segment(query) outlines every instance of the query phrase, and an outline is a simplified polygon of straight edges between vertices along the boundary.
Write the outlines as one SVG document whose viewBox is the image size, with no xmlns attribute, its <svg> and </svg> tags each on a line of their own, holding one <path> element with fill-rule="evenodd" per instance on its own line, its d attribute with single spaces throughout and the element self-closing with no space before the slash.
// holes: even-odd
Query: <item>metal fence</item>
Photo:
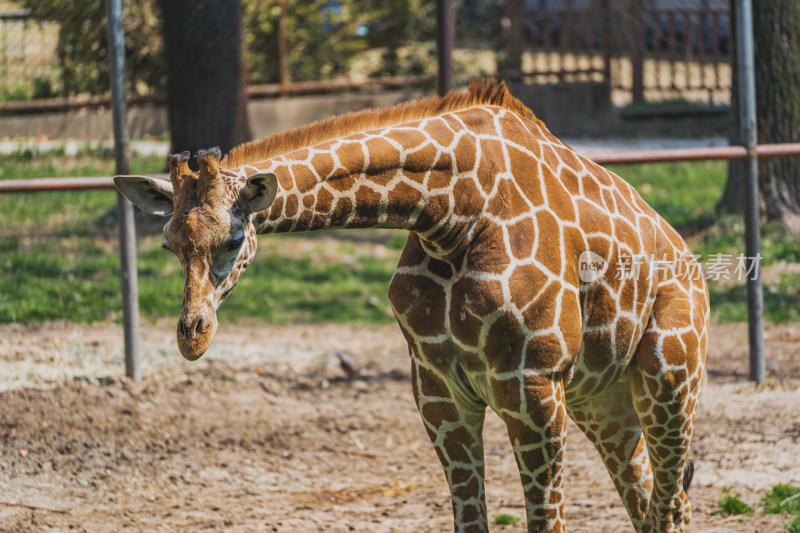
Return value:
<svg viewBox="0 0 800 533">
<path fill-rule="evenodd" d="M 53 95 L 58 76 L 58 65 L 55 54 L 57 46 L 59 25 L 53 22 L 39 21 L 32 18 L 29 10 L 0 10 L 0 81 L 0 100 L 16 100 L 34 98 L 45 98 Z"/>
<path fill-rule="evenodd" d="M 758 204 L 757 157 L 783 155 L 800 153 L 800 144 L 776 145 L 757 147 L 755 132 L 755 91 L 753 58 L 752 23 L 749 0 L 737 0 L 737 26 L 741 39 L 737 57 L 739 72 L 741 131 L 742 146 L 714 149 L 703 149 L 706 153 L 694 152 L 655 153 L 599 158 L 594 159 L 607 164 L 611 162 L 624 163 L 695 159 L 746 159 L 747 200 L 746 209 L 746 250 L 751 262 L 760 256 Z M 127 157 L 122 80 L 124 76 L 122 65 L 125 56 L 122 44 L 122 26 L 119 0 L 108 0 L 109 10 L 116 14 L 108 18 L 118 23 L 109 25 L 109 32 L 116 53 L 112 56 L 123 60 L 112 61 L 114 84 L 115 149 L 117 154 L 117 173 L 127 173 Z M 751 378 L 760 382 L 764 380 L 763 307 L 760 277 L 748 280 L 748 305 L 750 344 Z M 133 307 L 136 298 L 135 267 L 130 266 L 136 256 L 132 243 L 132 216 L 120 217 L 122 241 L 123 291 L 126 311 Z M 138 335 L 130 324 L 138 324 L 138 313 L 126 312 L 126 373 L 138 380 Z M 23 183 L 10 184 L 9 190 L 0 192 L 16 192 L 46 190 L 55 184 L 40 182 L 40 188 L 29 188 Z M 447 51 L 451 48 L 446 41 L 452 38 L 452 33 L 440 23 L 440 48 Z M 66 182 L 55 185 L 61 188 L 90 188 L 90 183 L 75 183 L 65 187 Z M 438 0 L 440 13 L 452 9 L 451 0 Z M 522 18 L 509 22 L 512 33 L 520 31 Z M 110 184 L 108 178 L 96 182 L 97 188 L 108 188 Z M 522 6 L 521 0 L 509 0 L 509 6 L 518 9 Z M 602 72 L 607 76 L 612 62 L 605 60 Z M 443 78 L 451 78 L 453 72 L 444 72 Z M 610 54 L 611 47 L 605 47 L 606 60 Z M 697 45 L 684 45 L 691 52 Z M 688 41 L 702 45 L 703 40 Z M 562 42 L 570 42 L 568 37 L 562 37 Z M 588 69 L 591 76 L 599 73 Z M 124 199 L 121 204 L 130 207 Z M 126 255 L 125 248 L 133 251 Z M 447 61 L 449 70 L 453 62 Z M 714 35 L 712 16 L 712 36 Z M 552 73 L 542 72 L 548 76 Z"/>
<path fill-rule="evenodd" d="M 497 12 L 476 12 L 468 7 L 477 2 L 461 1 L 455 14 L 457 64 L 461 79 L 487 74 L 539 84 L 594 81 L 610 83 L 614 105 L 621 106 L 640 101 L 653 102 L 676 101 L 709 105 L 724 105 L 730 102 L 731 70 L 731 24 L 726 0 L 505 0 L 505 17 L 499 18 Z M 103 72 L 104 36 L 85 35 L 77 31 L 79 12 L 0 11 L 0 102 L 107 94 L 107 72 Z M 322 77 L 346 78 L 342 59 L 331 60 L 338 75 L 311 73 L 303 55 L 298 56 L 286 30 L 288 13 L 299 16 L 302 6 L 280 0 L 261 3 L 280 7 L 266 15 L 257 10 L 258 0 L 242 3 L 245 14 L 245 53 L 250 84 L 275 83 L 288 86 L 291 81 L 324 83 Z M 153 2 L 148 0 L 126 15 L 127 89 L 135 97 L 150 97 L 163 92 L 165 81 L 157 14 Z M 406 64 L 404 71 L 382 72 L 383 66 L 363 67 L 351 81 L 360 83 L 372 77 L 415 74 L 417 83 L 423 84 L 436 70 Z M 433 42 L 432 28 L 405 35 L 404 55 L 416 53 Z M 92 24 L 102 22 L 102 13 L 92 7 L 85 15 Z M 470 65 L 469 54 L 488 54 L 492 59 Z M 355 59 L 354 49 L 370 44 L 366 40 L 355 47 L 343 47 L 341 53 Z M 370 20 L 374 32 L 381 31 L 388 21 Z M 354 32 L 366 32 L 367 26 L 349 20 Z M 98 60 L 89 66 L 86 61 L 95 46 Z M 385 60 L 386 52 L 375 50 L 369 57 Z M 434 63 L 433 54 L 415 61 Z M 257 11 L 264 20 L 251 20 Z"/>
<path fill-rule="evenodd" d="M 565 0 L 561 2 L 527 2 L 510 0 L 505 20 L 509 32 L 505 49 L 506 61 L 501 73 L 504 78 L 519 79 L 538 84 L 564 82 L 606 81 L 611 85 L 613 103 L 618 106 L 644 101 L 651 102 L 676 101 L 713 105 L 730 104 L 731 71 L 730 20 L 727 4 L 709 1 L 686 3 L 633 0 L 626 2 Z"/>
</svg>

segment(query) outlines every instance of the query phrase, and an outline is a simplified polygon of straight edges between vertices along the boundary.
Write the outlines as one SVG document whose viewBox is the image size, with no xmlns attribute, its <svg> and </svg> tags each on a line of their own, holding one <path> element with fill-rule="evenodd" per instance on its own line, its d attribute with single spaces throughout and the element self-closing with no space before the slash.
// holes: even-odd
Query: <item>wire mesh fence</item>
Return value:
<svg viewBox="0 0 800 533">
<path fill-rule="evenodd" d="M 711 104 L 729 104 L 731 79 L 730 60 L 730 28 L 727 2 L 718 0 L 651 1 L 639 0 L 612 1 L 608 0 L 550 0 L 530 1 L 510 0 L 507 4 L 506 24 L 512 36 L 506 44 L 506 67 L 500 71 L 503 76 L 538 83 L 606 81 L 611 85 L 613 102 L 619 106 L 638 101 L 654 102 L 672 100 Z"/>
<path fill-rule="evenodd" d="M 54 85 L 59 76 L 58 66 L 54 53 L 57 46 L 59 25 L 53 22 L 37 21 L 31 17 L 29 9 L 0 10 L 0 69 L 2 81 L 0 89 L 0 101 L 52 97 L 57 89 Z"/>
<path fill-rule="evenodd" d="M 621 106 L 636 101 L 682 101 L 707 104 L 729 103 L 731 38 L 728 0 L 461 0 L 455 2 L 455 71 L 457 85 L 477 76 L 492 75 L 535 83 L 609 82 L 614 103 Z M 247 84 L 256 86 L 338 80 L 353 84 L 389 77 L 414 76 L 432 81 L 436 73 L 435 38 L 435 3 L 418 0 L 311 0 L 303 3 L 284 0 L 240 0 L 241 40 Z M 104 7 L 95 0 L 0 0 L 0 102 L 108 94 L 108 80 Z M 162 7 L 175 3 L 156 0 L 124 0 L 128 94 L 141 96 L 163 93 L 166 86 Z M 179 2 L 191 21 L 191 9 L 209 9 L 198 2 Z M 202 31 L 197 27 L 186 27 L 183 32 Z M 261 90 L 260 95 L 281 91 Z"/>
</svg>

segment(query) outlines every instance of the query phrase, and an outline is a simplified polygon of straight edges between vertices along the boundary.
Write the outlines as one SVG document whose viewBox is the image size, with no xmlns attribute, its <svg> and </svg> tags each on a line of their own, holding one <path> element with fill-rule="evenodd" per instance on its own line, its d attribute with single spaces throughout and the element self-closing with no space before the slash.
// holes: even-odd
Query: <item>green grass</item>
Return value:
<svg viewBox="0 0 800 533">
<path fill-rule="evenodd" d="M 115 196 L 110 190 L 11 195 L 0 195 L 0 319 L 0 323 L 64 319 L 84 322 L 120 318 L 121 302 L 116 224 L 113 219 Z M 260 320 L 275 323 L 336 321 L 345 322 L 384 323 L 392 320 L 386 292 L 397 258 L 378 260 L 367 254 L 358 255 L 348 264 L 329 263 L 262 252 L 220 309 L 220 320 Z M 139 235 L 138 248 L 140 311 L 144 318 L 178 317 L 181 305 L 183 277 L 176 257 L 160 248 L 161 220 L 155 220 L 149 233 Z M 83 150 L 78 158 L 65 157 L 60 153 L 44 155 L 29 152 L 0 157 L 0 179 L 20 179 L 45 176 L 113 175 L 113 154 L 107 150 Z M 164 157 L 133 159 L 131 172 L 145 174 L 164 171 Z M 403 248 L 404 236 L 393 232 L 385 237 L 385 245 L 392 249 Z M 291 248 L 303 236 L 260 236 L 264 239 L 282 239 L 280 246 Z M 346 239 L 340 247 L 347 248 Z"/>
<path fill-rule="evenodd" d="M 735 493 L 733 487 L 727 487 L 723 489 L 723 496 L 719 501 L 717 505 L 717 511 L 712 514 L 733 515 L 754 515 L 755 509 L 740 499 Z"/>
<path fill-rule="evenodd" d="M 647 202 L 672 225 L 687 234 L 693 251 L 705 261 L 716 254 L 723 254 L 735 261 L 744 253 L 744 222 L 740 215 L 715 216 L 715 205 L 721 194 L 727 178 L 727 163 L 719 161 L 704 161 L 643 165 L 617 166 L 611 168 L 636 188 Z M 800 274 L 781 274 L 764 282 L 764 308 L 766 322 L 783 323 L 800 320 Z M 793 234 L 778 222 L 770 221 L 762 225 L 762 265 L 769 266 L 783 262 L 790 263 L 800 262 L 800 234 Z M 716 322 L 743 322 L 747 320 L 747 297 L 746 286 L 743 282 L 734 284 L 709 282 L 712 316 Z"/>
<path fill-rule="evenodd" d="M 791 533 L 800 533 L 800 487 L 784 484 L 777 484 L 762 498 L 763 514 L 785 514 L 791 517 L 790 521 L 780 527 Z M 718 510 L 711 514 L 724 515 L 751 515 L 755 514 L 755 509 L 737 497 L 733 487 L 725 487 L 723 491 L 723 495 L 717 504 Z"/>
<path fill-rule="evenodd" d="M 795 517 L 789 522 L 781 527 L 790 533 L 800 533 L 800 515 Z"/>
<path fill-rule="evenodd" d="M 724 215 L 719 217 L 715 216 L 715 206 L 723 190 L 727 177 L 727 163 L 718 161 L 701 161 L 697 162 L 665 163 L 642 165 L 614 166 L 610 168 L 635 187 L 645 200 L 652 207 L 672 225 L 683 232 L 698 236 L 692 239 L 692 251 L 706 260 L 712 254 L 729 254 L 736 256 L 744 252 L 744 223 L 741 215 Z M 800 234 L 793 234 L 778 222 L 770 221 L 762 225 L 762 256 L 765 266 L 781 262 L 800 262 Z"/>
<path fill-rule="evenodd" d="M 800 533 L 800 487 L 784 484 L 779 484 L 772 487 L 762 500 L 764 505 L 763 514 L 784 514 L 793 515 L 792 519 L 781 527 L 791 533 Z"/>
<path fill-rule="evenodd" d="M 383 323 L 392 320 L 386 292 L 387 286 L 394 269 L 394 261 L 379 261 L 367 256 L 358 256 L 354 264 L 325 263 L 306 258 L 285 257 L 275 253 L 262 252 L 240 280 L 236 288 L 219 309 L 219 320 L 255 320 L 276 323 L 307 322 L 340 322 Z M 140 310 L 143 315 L 153 319 L 179 316 L 182 299 L 183 277 L 177 259 L 160 248 L 160 236 L 153 236 L 140 241 L 139 270 Z M 282 239 L 288 247 L 299 238 L 291 236 L 263 236 L 259 239 Z"/>
<path fill-rule="evenodd" d="M 24 322 L 63 318 L 81 321 L 99 320 L 112 317 L 120 307 L 119 268 L 116 253 L 116 229 L 106 216 L 116 204 L 115 195 L 109 191 L 82 191 L 0 195 L 0 272 L 0 322 Z M 75 158 L 58 153 L 42 155 L 27 151 L 0 157 L 0 179 L 22 179 L 47 176 L 75 176 L 112 175 L 114 169 L 113 154 L 102 149 L 85 151 Z M 161 172 L 164 166 L 163 158 L 135 158 L 132 163 L 132 172 Z"/>
<path fill-rule="evenodd" d="M 800 516 L 800 487 L 784 484 L 779 484 L 772 487 L 770 491 L 762 500 L 765 514 L 791 514 Z"/>
<path fill-rule="evenodd" d="M 494 517 L 492 521 L 492 525 L 506 525 L 513 526 L 517 524 L 522 518 L 512 515 L 506 514 L 499 514 Z"/>
<path fill-rule="evenodd" d="M 766 321 L 778 324 L 791 322 L 800 320 L 800 273 L 780 274 L 775 280 L 764 282 L 763 287 L 763 296 Z M 710 283 L 709 288 L 713 320 L 721 322 L 743 322 L 747 320 L 747 290 L 745 284 L 737 284 L 732 286 Z"/>
<path fill-rule="evenodd" d="M 715 253 L 730 254 L 736 256 L 744 252 L 744 223 L 741 216 L 735 215 L 725 215 L 718 218 L 713 225 L 701 231 L 699 242 L 693 246 L 693 251 L 705 257 Z M 800 262 L 800 234 L 794 234 L 778 222 L 774 221 L 768 221 L 761 226 L 761 251 L 762 259 L 765 265 L 770 265 L 782 262 Z"/>
<path fill-rule="evenodd" d="M 58 319 L 89 321 L 119 319 L 120 300 L 117 231 L 113 216 L 116 196 L 110 191 L 83 191 L 0 196 L 0 322 L 25 322 Z M 378 323 L 392 321 L 386 290 L 397 260 L 397 252 L 376 258 L 358 242 L 377 238 L 374 232 L 336 232 L 340 254 L 352 257 L 348 262 L 334 262 L 283 252 L 316 237 L 299 235 L 262 236 L 259 256 L 220 309 L 220 320 L 253 320 L 279 323 L 324 321 Z M 739 255 L 743 247 L 741 217 L 727 216 L 714 222 L 714 207 L 726 179 L 726 164 L 720 161 L 614 167 L 615 171 L 637 188 L 646 200 L 674 226 L 690 231 L 693 249 L 705 258 L 716 253 Z M 140 236 L 138 248 L 140 311 L 148 319 L 178 316 L 182 298 L 182 272 L 174 256 L 160 249 L 161 220 L 156 220 Z M 19 179 L 48 176 L 113 175 L 113 154 L 111 149 L 86 147 L 75 157 L 67 157 L 62 150 L 43 154 L 28 150 L 10 155 L 0 155 L 0 179 Z M 800 274 L 786 272 L 765 282 L 765 318 L 772 323 L 800 320 Z M 746 320 L 746 291 L 744 285 L 710 284 L 714 320 L 737 323 Z M 800 262 L 800 236 L 791 234 L 778 224 L 768 223 L 763 228 L 764 263 Z M 164 171 L 163 157 L 133 159 L 131 172 L 146 174 Z M 407 237 L 401 231 L 377 235 L 379 242 L 391 250 L 401 250 Z"/>
<path fill-rule="evenodd" d="M 665 218 L 669 223 L 678 228 L 694 225 L 698 222 L 713 216 L 715 205 L 725 184 L 727 169 L 726 163 L 717 161 L 702 161 L 698 162 L 661 163 L 645 165 L 618 165 L 608 167 L 635 187 L 649 205 Z"/>
</svg>

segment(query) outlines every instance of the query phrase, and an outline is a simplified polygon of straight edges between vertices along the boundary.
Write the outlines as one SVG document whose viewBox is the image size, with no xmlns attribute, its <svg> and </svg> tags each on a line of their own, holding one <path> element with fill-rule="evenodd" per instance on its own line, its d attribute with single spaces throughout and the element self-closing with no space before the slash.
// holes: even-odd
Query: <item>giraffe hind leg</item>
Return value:
<svg viewBox="0 0 800 533">
<path fill-rule="evenodd" d="M 707 307 L 703 310 L 705 296 L 694 301 L 677 283 L 660 292 L 655 302 L 650 322 L 641 341 L 631 368 L 631 384 L 634 402 L 644 433 L 653 473 L 653 491 L 648 505 L 645 531 L 660 532 L 689 532 L 691 520 L 691 510 L 686 492 L 692 474 L 688 456 L 705 357 L 706 340 L 705 323 Z"/>
<path fill-rule="evenodd" d="M 630 384 L 627 380 L 616 382 L 599 394 L 579 405 L 567 407 L 569 415 L 594 445 L 602 458 L 637 532 L 642 532 L 653 482 L 651 469 L 643 432 L 633 402 Z"/>
</svg>

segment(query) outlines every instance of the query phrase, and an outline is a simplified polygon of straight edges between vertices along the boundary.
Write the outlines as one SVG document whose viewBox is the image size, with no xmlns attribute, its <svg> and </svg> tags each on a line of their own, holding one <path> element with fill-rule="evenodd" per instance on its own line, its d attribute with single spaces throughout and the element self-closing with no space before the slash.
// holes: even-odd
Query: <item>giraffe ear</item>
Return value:
<svg viewBox="0 0 800 533">
<path fill-rule="evenodd" d="M 250 212 L 254 213 L 268 209 L 271 205 L 277 195 L 278 185 L 277 177 L 272 173 L 263 173 L 259 172 L 248 177 L 244 188 L 241 194 Z"/>
<path fill-rule="evenodd" d="M 124 195 L 135 205 L 144 211 L 154 214 L 164 216 L 170 215 L 173 211 L 173 185 L 169 181 L 143 176 L 114 176 L 114 183 L 118 190 Z"/>
</svg>

